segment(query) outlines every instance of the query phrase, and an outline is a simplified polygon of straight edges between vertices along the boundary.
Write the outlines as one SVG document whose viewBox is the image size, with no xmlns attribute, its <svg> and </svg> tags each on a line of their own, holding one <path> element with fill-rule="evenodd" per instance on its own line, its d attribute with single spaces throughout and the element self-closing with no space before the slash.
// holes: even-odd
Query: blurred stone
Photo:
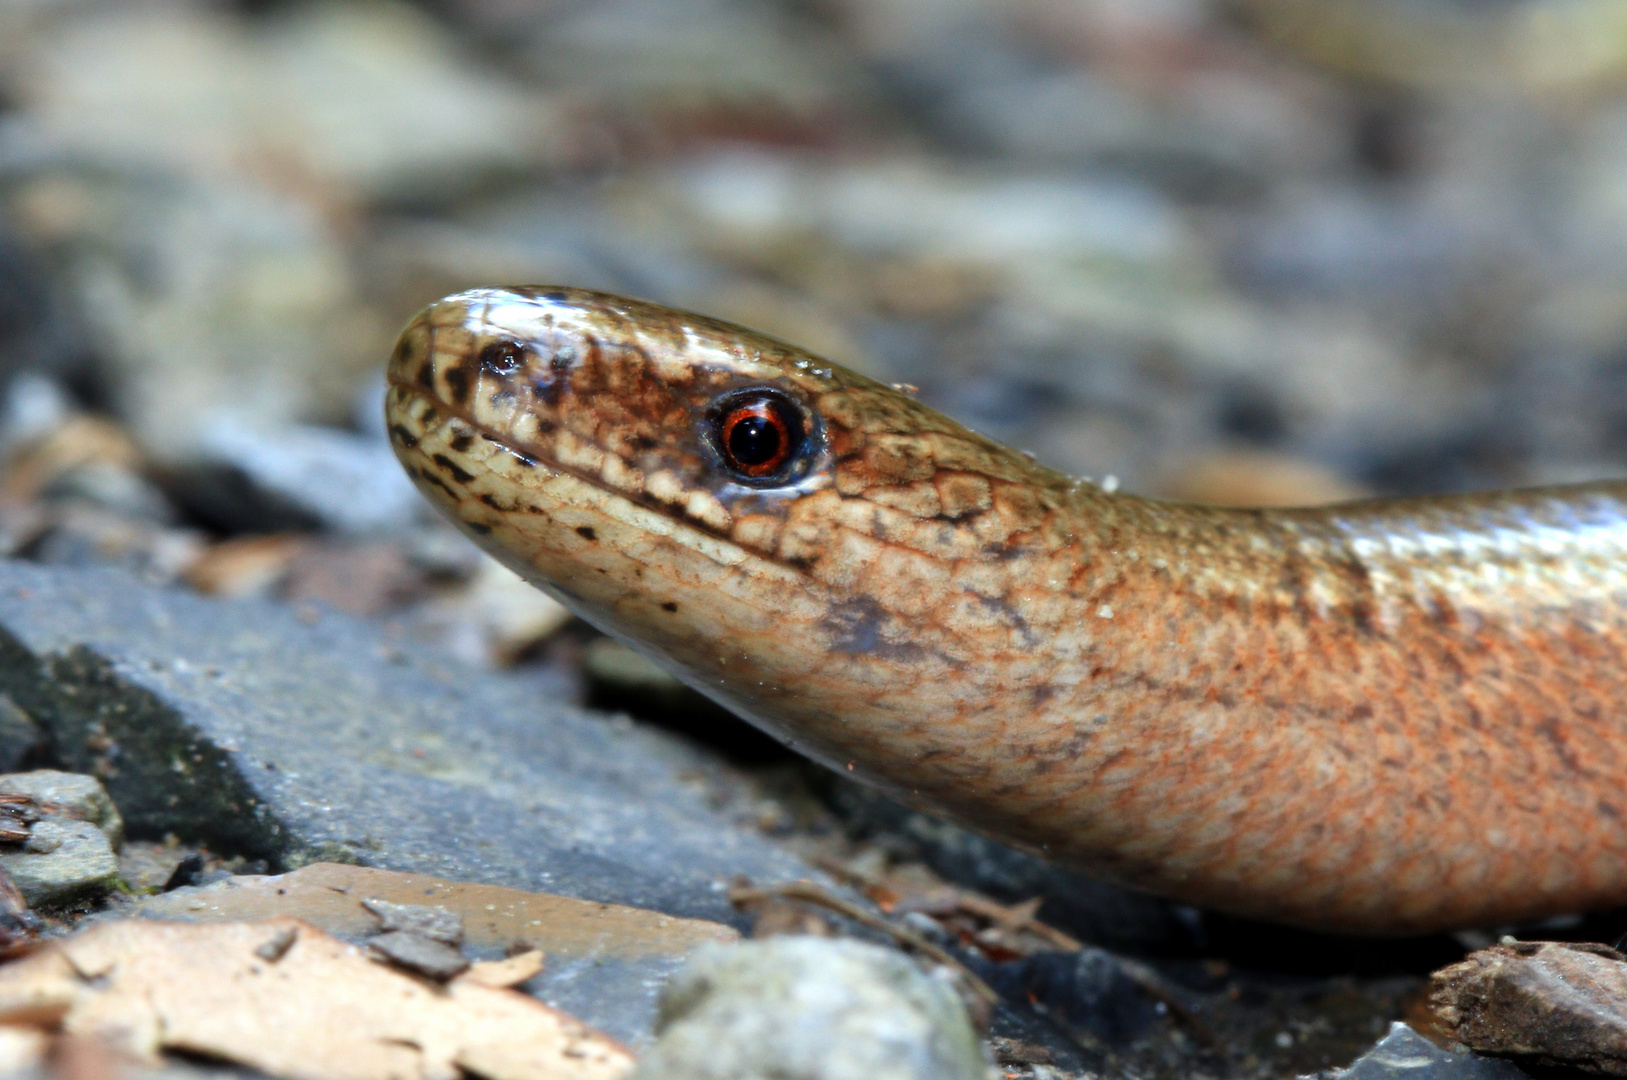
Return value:
<svg viewBox="0 0 1627 1080">
<path fill-rule="evenodd" d="M 374 898 L 367 898 L 362 901 L 363 907 L 380 919 L 380 932 L 403 931 L 413 933 L 451 945 L 461 944 L 464 939 L 462 917 L 440 905 L 403 904 Z"/>
<path fill-rule="evenodd" d="M 330 428 L 307 426 L 268 427 L 218 416 L 200 431 L 199 452 L 218 464 L 230 467 L 278 502 L 297 507 L 328 528 L 338 533 L 361 534 L 404 529 L 428 511 L 385 441 Z"/>
<path fill-rule="evenodd" d="M 1130 261 L 1166 261 L 1184 254 L 1191 241 L 1169 204 L 1144 187 L 1027 172 L 974 171 L 928 160 L 903 157 L 838 168 L 813 168 L 786 157 L 735 150 L 696 161 L 675 174 L 673 190 L 710 228 L 726 230 L 736 243 L 764 247 L 783 243 L 800 234 L 815 233 L 873 255 L 900 254 L 1006 267 L 1032 260 L 1120 259 Z"/>
<path fill-rule="evenodd" d="M 202 857 L 196 848 L 180 844 L 172 835 L 168 841 L 127 840 L 118 852 L 120 876 L 137 895 L 160 892 L 172 881 L 185 861 Z"/>
<path fill-rule="evenodd" d="M 778 937 L 764 941 L 700 949 L 662 994 L 657 1041 L 640 1061 L 629 1080 L 748 1080 L 769 1075 L 789 1080 L 986 1080 L 987 1066 L 963 1005 L 947 980 L 927 976 L 901 954 L 856 941 L 803 937 Z"/>
<path fill-rule="evenodd" d="M 465 60 L 432 20 L 403 3 L 315 3 L 255 22 L 191 6 L 102 10 L 55 20 L 33 36 L 16 94 L 22 105 L 22 123 L 33 127 L 66 159 L 121 171 L 179 171 L 202 177 L 253 176 L 277 186 L 332 186 L 337 197 L 415 196 L 455 189 L 544 158 L 561 131 L 547 101 Z"/>
<path fill-rule="evenodd" d="M 679 694 L 685 688 L 677 678 L 641 654 L 613 639 L 597 638 L 589 645 L 584 658 L 584 669 L 590 680 L 623 692 L 662 697 Z"/>
<path fill-rule="evenodd" d="M 1443 1050 L 1416 1033 L 1405 1024 L 1397 1022 L 1392 1024 L 1388 1035 L 1348 1068 L 1326 1070 L 1300 1080 L 1525 1080 L 1527 1074 L 1512 1063 Z"/>
<path fill-rule="evenodd" d="M 1612 0 L 1505 0 L 1495 3 L 1445 2 L 1438 0 L 1229 0 L 1231 7 L 1246 13 L 1269 38 L 1332 71 L 1436 92 L 1478 90 L 1514 85 L 1531 92 L 1576 91 L 1619 78 L 1627 69 L 1627 10 Z"/>
<path fill-rule="evenodd" d="M 775 142 L 827 141 L 846 113 L 866 104 L 874 107 L 861 71 L 814 19 L 798 17 L 785 5 L 743 5 L 725 0 L 617 0 L 571 9 L 539 29 L 526 53 L 531 67 L 549 86 L 566 86 L 595 106 L 615 137 L 664 149 L 691 136 L 767 135 Z"/>
<path fill-rule="evenodd" d="M 225 598 L 244 598 L 270 595 L 285 582 L 294 557 L 312 542 L 306 537 L 282 534 L 245 536 L 210 545 L 185 569 L 183 580 L 199 592 Z"/>
<path fill-rule="evenodd" d="M 188 529 L 165 528 L 115 511 L 83 504 L 71 503 L 43 511 L 33 532 L 9 553 L 54 566 L 85 567 L 118 566 L 159 584 L 174 581 L 194 562 L 205 543 L 200 534 Z"/>
<path fill-rule="evenodd" d="M 1151 482 L 1148 492 L 1164 498 L 1221 506 L 1248 507 L 1286 507 L 1318 505 L 1357 499 L 1369 494 L 1365 489 L 1317 463 L 1279 453 L 1235 450 L 1213 453 L 1166 470 Z"/>
<path fill-rule="evenodd" d="M 444 982 L 468 969 L 471 962 L 454 946 L 418 933 L 406 931 L 388 931 L 368 939 L 367 946 L 393 964 L 439 982 Z"/>
<path fill-rule="evenodd" d="M 371 616 L 393 611 L 422 596 L 428 588 L 425 574 L 417 568 L 399 545 L 387 542 L 353 543 L 309 543 L 296 550 L 289 562 L 280 594 L 289 602 L 316 601 L 353 615 Z"/>
<path fill-rule="evenodd" d="M 1627 1077 L 1627 955 L 1603 945 L 1565 942 L 1510 941 L 1506 943 L 1477 951 L 1461 962 L 1435 972 L 1430 979 L 1429 1003 L 1450 1037 L 1478 1053 L 1505 1057 L 1535 1066 L 1569 1068 Z"/>
<path fill-rule="evenodd" d="M 68 217 L 69 234 L 53 239 L 65 267 L 64 282 L 92 345 L 104 360 L 118 411 L 139 443 L 167 462 L 193 456 L 206 430 L 254 425 L 270 430 L 290 422 L 342 418 L 361 372 L 375 370 L 388 346 L 390 333 L 359 293 L 341 240 L 319 209 L 299 198 L 230 178 L 205 181 L 157 175 L 119 181 L 105 175 L 92 180 L 57 172 L 33 181 L 33 185 L 73 186 L 79 208 Z"/>
<path fill-rule="evenodd" d="M 60 816 L 49 816 L 33 824 L 29 843 L 21 850 L 0 849 L 0 864 L 31 907 L 58 905 L 104 893 L 112 888 L 118 873 L 118 862 L 107 835 L 93 823 Z"/>
<path fill-rule="evenodd" d="M 0 693 L 0 773 L 12 773 L 43 751 L 48 741 L 48 735 L 42 727 L 7 695 Z"/>
<path fill-rule="evenodd" d="M 1126 972 L 1120 959 L 1105 950 L 1088 945 L 1074 953 L 1043 952 L 1024 959 L 995 966 L 991 972 L 979 972 L 1008 999 L 1036 1001 L 1050 1014 L 1064 1021 L 1077 1037 L 1080 1033 L 1111 1048 L 1121 1048 L 1162 1027 L 1165 1010 Z"/>
<path fill-rule="evenodd" d="M 483 667 L 503 667 L 519 662 L 573 619 L 563 606 L 457 536 L 457 560 L 439 562 L 437 554 L 409 548 L 408 556 L 427 573 L 439 571 L 458 580 L 416 606 L 407 616 L 415 639 L 435 642 L 443 649 L 467 663 Z M 473 552 L 475 558 L 466 561 L 461 556 Z"/>
<path fill-rule="evenodd" d="M 102 508 L 132 519 L 161 525 L 170 523 L 174 515 L 164 495 L 145 478 L 145 458 L 122 428 L 102 419 L 83 414 L 59 415 L 50 429 L 28 439 L 18 438 L 5 462 L 0 498 L 11 504 L 40 500 L 58 502 L 75 501 Z M 44 416 L 29 421 L 19 416 L 15 433 L 20 436 L 22 428 L 40 423 Z"/>
<path fill-rule="evenodd" d="M 1274 176 L 1328 162 L 1340 148 L 1336 136 L 1311 107 L 1322 103 L 1310 95 L 1293 95 L 1273 81 L 1226 71 L 1186 72 L 1163 95 L 1149 95 L 1134 79 L 1119 80 L 1087 68 L 1060 72 L 1037 72 L 1026 77 L 993 79 L 956 88 L 949 121 L 1007 156 L 1027 160 L 1083 163 L 1126 167 L 1180 191 L 1207 196 L 1259 188 Z"/>
<path fill-rule="evenodd" d="M 115 850 L 123 842 L 124 824 L 119 812 L 101 783 L 94 776 L 43 769 L 29 772 L 0 775 L 0 793 L 27 795 L 40 802 L 53 803 L 67 808 L 104 832 Z"/>
</svg>

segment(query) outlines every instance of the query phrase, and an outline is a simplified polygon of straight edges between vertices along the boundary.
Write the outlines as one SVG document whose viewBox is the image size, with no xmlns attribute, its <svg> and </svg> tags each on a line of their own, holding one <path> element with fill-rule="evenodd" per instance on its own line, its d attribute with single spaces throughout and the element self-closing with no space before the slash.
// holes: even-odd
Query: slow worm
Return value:
<svg viewBox="0 0 1627 1080">
<path fill-rule="evenodd" d="M 1216 509 L 1115 494 L 1047 469 L 887 387 L 779 341 L 697 315 L 574 288 L 478 289 L 434 303 L 409 323 L 391 360 L 387 417 L 396 452 L 425 495 L 487 550 L 597 625 L 802 752 L 987 834 L 1110 879 L 1216 909 L 1310 927 L 1374 933 L 1426 932 L 1627 903 L 1627 482 L 1288 510 Z"/>
</svg>

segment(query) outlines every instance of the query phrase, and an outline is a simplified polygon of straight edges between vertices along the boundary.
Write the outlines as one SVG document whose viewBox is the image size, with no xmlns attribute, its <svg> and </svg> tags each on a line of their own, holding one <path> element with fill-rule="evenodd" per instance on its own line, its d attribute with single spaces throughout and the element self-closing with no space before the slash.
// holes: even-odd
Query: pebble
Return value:
<svg viewBox="0 0 1627 1080">
<path fill-rule="evenodd" d="M 985 1080 L 988 1067 L 963 1005 L 948 981 L 925 974 L 903 955 L 861 942 L 808 937 L 776 937 L 767 940 L 699 950 L 663 993 L 657 1039 L 629 1080 L 751 1080 L 767 1076 L 790 1080 Z"/>
<path fill-rule="evenodd" d="M 56 905 L 98 896 L 112 888 L 118 875 L 118 861 L 106 834 L 93 823 L 54 816 L 44 818 L 33 825 L 30 838 L 21 850 L 0 850 L 0 864 L 31 907 Z"/>
<path fill-rule="evenodd" d="M 1323 1071 L 1300 1080 L 1526 1080 L 1527 1074 L 1511 1062 L 1446 1051 L 1425 1039 L 1404 1023 L 1392 1023 L 1389 1034 L 1348 1068 Z"/>
<path fill-rule="evenodd" d="M 436 981 L 444 982 L 468 969 L 471 962 L 455 946 L 420 933 L 405 931 L 388 931 L 367 940 L 368 947 L 395 965 L 425 976 Z"/>
<path fill-rule="evenodd" d="M 120 814 L 101 782 L 92 776 L 47 769 L 0 775 L 0 793 L 28 795 L 39 801 L 58 804 L 78 814 L 106 834 L 109 844 L 114 848 L 121 846 L 124 835 L 124 823 Z"/>
</svg>

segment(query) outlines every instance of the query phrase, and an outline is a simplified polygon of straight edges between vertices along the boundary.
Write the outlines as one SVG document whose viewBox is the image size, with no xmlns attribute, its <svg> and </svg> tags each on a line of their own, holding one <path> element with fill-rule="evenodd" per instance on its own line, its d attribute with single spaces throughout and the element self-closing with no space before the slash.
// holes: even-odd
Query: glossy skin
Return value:
<svg viewBox="0 0 1627 1080">
<path fill-rule="evenodd" d="M 1281 510 L 1210 509 L 1107 493 L 1037 465 L 897 392 L 770 338 L 701 317 L 583 290 L 534 289 L 471 291 L 433 304 L 409 324 L 391 362 L 387 411 L 396 452 L 425 494 L 487 550 L 601 627 L 802 752 L 987 834 L 1105 877 L 1213 908 L 1315 928 L 1406 934 L 1627 903 L 1627 483 Z M 751 486 L 732 477 L 715 440 L 717 399 L 763 385 L 808 410 L 799 474 L 783 485 Z"/>
</svg>

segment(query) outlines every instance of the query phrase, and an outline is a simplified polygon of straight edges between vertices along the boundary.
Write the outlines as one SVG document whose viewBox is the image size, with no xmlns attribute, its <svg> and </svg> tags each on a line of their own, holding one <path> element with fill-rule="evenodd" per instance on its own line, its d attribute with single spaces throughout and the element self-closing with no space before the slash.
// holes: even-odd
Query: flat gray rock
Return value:
<svg viewBox="0 0 1627 1080">
<path fill-rule="evenodd" d="M 389 642 L 374 627 L 331 613 L 303 613 L 262 603 L 214 601 L 143 585 L 117 571 L 67 571 L 0 561 L 0 689 L 49 731 L 63 767 L 101 777 L 134 835 L 175 834 L 290 869 L 317 860 L 349 862 L 618 903 L 743 925 L 724 897 L 724 882 L 737 874 L 768 882 L 816 875 L 805 865 L 708 808 L 694 778 L 716 761 L 663 733 L 560 704 L 561 688 L 545 678 L 486 674 Z"/>
<path fill-rule="evenodd" d="M 1526 1080 L 1527 1074 L 1510 1062 L 1468 1054 L 1451 1053 L 1434 1045 L 1405 1024 L 1397 1022 L 1392 1025 L 1389 1034 L 1347 1069 L 1326 1071 L 1301 1080 Z"/>
</svg>

